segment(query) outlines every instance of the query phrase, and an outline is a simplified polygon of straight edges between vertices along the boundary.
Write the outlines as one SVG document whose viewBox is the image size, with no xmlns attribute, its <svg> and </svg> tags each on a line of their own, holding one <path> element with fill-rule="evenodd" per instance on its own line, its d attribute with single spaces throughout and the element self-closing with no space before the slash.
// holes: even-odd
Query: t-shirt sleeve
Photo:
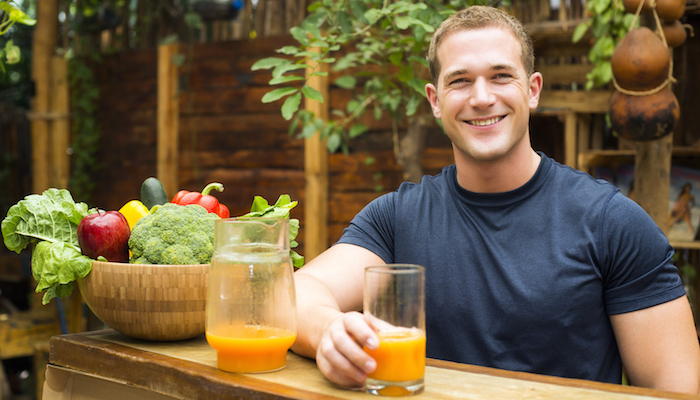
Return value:
<svg viewBox="0 0 700 400">
<path fill-rule="evenodd" d="M 337 243 L 345 243 L 357 245 L 367 249 L 376 254 L 387 263 L 394 263 L 394 227 L 395 217 L 394 208 L 394 199 L 397 192 L 390 192 L 375 199 L 362 209 L 352 220 Z"/>
<path fill-rule="evenodd" d="M 608 314 L 617 314 L 635 311 L 661 304 L 685 295 L 685 291 L 672 257 L 674 252 L 665 235 L 647 213 L 636 203 L 623 195 L 616 193 L 610 200 L 602 223 L 599 247 L 605 250 L 601 271 L 605 289 L 604 300 Z"/>
</svg>

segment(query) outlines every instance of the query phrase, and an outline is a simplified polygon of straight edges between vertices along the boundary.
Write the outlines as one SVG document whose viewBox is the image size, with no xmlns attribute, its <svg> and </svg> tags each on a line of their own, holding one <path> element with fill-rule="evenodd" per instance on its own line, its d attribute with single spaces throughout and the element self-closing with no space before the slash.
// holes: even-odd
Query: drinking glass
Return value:
<svg viewBox="0 0 700 400">
<path fill-rule="evenodd" d="M 293 269 L 290 256 L 288 219 L 262 218 L 230 218 L 215 221 L 214 253 L 212 258 L 208 284 L 206 306 L 206 340 L 217 352 L 217 367 L 225 371 L 245 373 L 267 372 L 282 369 L 286 364 L 287 351 L 296 339 L 296 299 L 293 281 Z"/>
<path fill-rule="evenodd" d="M 377 368 L 373 373 L 369 374 L 365 384 L 365 390 L 374 395 L 402 396 L 420 393 L 424 390 L 425 350 L 426 346 L 424 296 L 424 270 L 422 266 L 407 264 L 388 264 L 390 265 L 367 267 L 365 273 L 363 307 L 366 320 L 377 332 L 379 339 L 379 347 L 375 350 L 364 349 L 377 362 Z"/>
</svg>

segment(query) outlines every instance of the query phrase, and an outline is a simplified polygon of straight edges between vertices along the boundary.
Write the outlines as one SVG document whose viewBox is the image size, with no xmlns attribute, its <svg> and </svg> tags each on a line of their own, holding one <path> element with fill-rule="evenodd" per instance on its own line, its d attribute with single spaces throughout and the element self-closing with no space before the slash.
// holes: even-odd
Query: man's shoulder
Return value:
<svg viewBox="0 0 700 400">
<path fill-rule="evenodd" d="M 580 192 L 593 194 L 596 193 L 606 195 L 611 195 L 620 191 L 617 187 L 609 182 L 602 179 L 598 179 L 585 172 L 560 163 L 551 159 L 551 166 L 553 174 L 551 175 L 553 184 L 564 186 L 573 194 Z"/>
<path fill-rule="evenodd" d="M 415 195 L 423 193 L 434 193 L 440 190 L 447 190 L 454 183 L 456 174 L 456 168 L 454 163 L 443 168 L 439 173 L 432 175 L 424 175 L 419 183 L 411 182 L 403 182 L 395 192 L 404 195 Z"/>
<path fill-rule="evenodd" d="M 436 201 L 440 201 L 451 194 L 455 179 L 455 164 L 443 167 L 442 171 L 434 175 L 424 175 L 420 182 L 402 182 L 397 189 L 380 196 L 376 198 L 370 203 L 370 207 L 386 210 L 391 209 L 397 212 L 405 212 L 414 213 L 421 209 L 428 208 Z"/>
</svg>

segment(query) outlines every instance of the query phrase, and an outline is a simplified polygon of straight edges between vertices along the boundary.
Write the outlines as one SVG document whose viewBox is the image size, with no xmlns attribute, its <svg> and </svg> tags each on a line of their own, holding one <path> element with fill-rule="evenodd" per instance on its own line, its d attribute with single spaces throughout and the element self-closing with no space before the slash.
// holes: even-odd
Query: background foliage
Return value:
<svg viewBox="0 0 700 400">
<path fill-rule="evenodd" d="M 612 79 L 612 70 L 610 62 L 614 49 L 630 29 L 630 26 L 634 19 L 634 15 L 626 12 L 621 0 L 587 0 L 586 5 L 588 18 L 578 25 L 572 38 L 574 43 L 579 42 L 589 30 L 592 34 L 591 45 L 589 56 L 590 61 L 594 66 L 592 70 L 587 76 L 586 90 L 607 85 Z"/>
<path fill-rule="evenodd" d="M 344 1 L 320 0 L 310 5 L 308 17 L 290 32 L 300 45 L 280 48 L 277 52 L 288 57 L 272 57 L 261 60 L 253 66 L 253 70 L 272 69 L 271 86 L 300 81 L 302 86 L 287 86 L 274 89 L 265 95 L 262 102 L 272 102 L 285 98 L 280 108 L 284 119 L 291 120 L 290 133 L 298 131 L 302 136 L 308 138 L 318 131 L 330 151 L 347 150 L 347 141 L 368 131 L 367 127 L 358 120 L 367 112 L 379 120 L 385 112 L 395 121 L 394 130 L 406 119 L 411 119 L 427 111 L 424 88 L 428 78 L 427 61 L 425 57 L 432 33 L 447 16 L 469 5 L 509 6 L 509 1 L 463 0 L 414 2 L 406 0 L 395 1 L 375 0 L 352 0 Z M 340 76 L 332 83 L 341 88 L 353 91 L 354 96 L 344 109 L 332 109 L 332 119 L 325 121 L 300 107 L 302 98 L 325 102 L 320 93 L 307 84 L 307 77 L 300 73 L 311 64 L 316 68 L 309 76 L 328 74 L 317 67 L 324 63 Z"/>
</svg>

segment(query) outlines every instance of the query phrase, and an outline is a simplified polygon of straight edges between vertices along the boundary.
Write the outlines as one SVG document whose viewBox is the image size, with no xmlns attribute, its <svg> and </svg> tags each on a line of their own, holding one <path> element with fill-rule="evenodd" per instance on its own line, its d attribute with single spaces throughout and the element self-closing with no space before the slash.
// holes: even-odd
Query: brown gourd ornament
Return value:
<svg viewBox="0 0 700 400">
<path fill-rule="evenodd" d="M 634 14 L 636 13 L 641 2 L 643 1 L 644 3 L 640 12 L 641 13 L 648 13 L 652 11 L 651 3 L 650 0 L 623 0 L 623 5 L 626 12 Z"/>
<path fill-rule="evenodd" d="M 688 33 L 687 35 L 686 27 L 678 20 L 670 22 L 662 22 L 662 30 L 667 43 L 669 47 L 673 48 L 678 47 L 685 43 Z"/>
<path fill-rule="evenodd" d="M 615 49 L 611 58 L 612 73 L 619 87 L 632 91 L 645 91 L 653 89 L 659 86 L 668 78 L 670 65 L 670 53 L 659 36 L 646 27 L 639 27 L 629 31 Z"/>
<path fill-rule="evenodd" d="M 686 0 L 656 0 L 656 11 L 661 19 L 665 21 L 669 22 L 677 20 L 681 18 L 685 12 Z"/>
<path fill-rule="evenodd" d="M 653 94 L 641 96 L 630 95 L 615 91 L 612 97 L 610 105 L 610 117 L 612 129 L 625 139 L 637 141 L 647 141 L 661 138 L 673 132 L 680 117 L 680 108 L 677 98 L 667 84 L 663 89 Z"/>
</svg>

